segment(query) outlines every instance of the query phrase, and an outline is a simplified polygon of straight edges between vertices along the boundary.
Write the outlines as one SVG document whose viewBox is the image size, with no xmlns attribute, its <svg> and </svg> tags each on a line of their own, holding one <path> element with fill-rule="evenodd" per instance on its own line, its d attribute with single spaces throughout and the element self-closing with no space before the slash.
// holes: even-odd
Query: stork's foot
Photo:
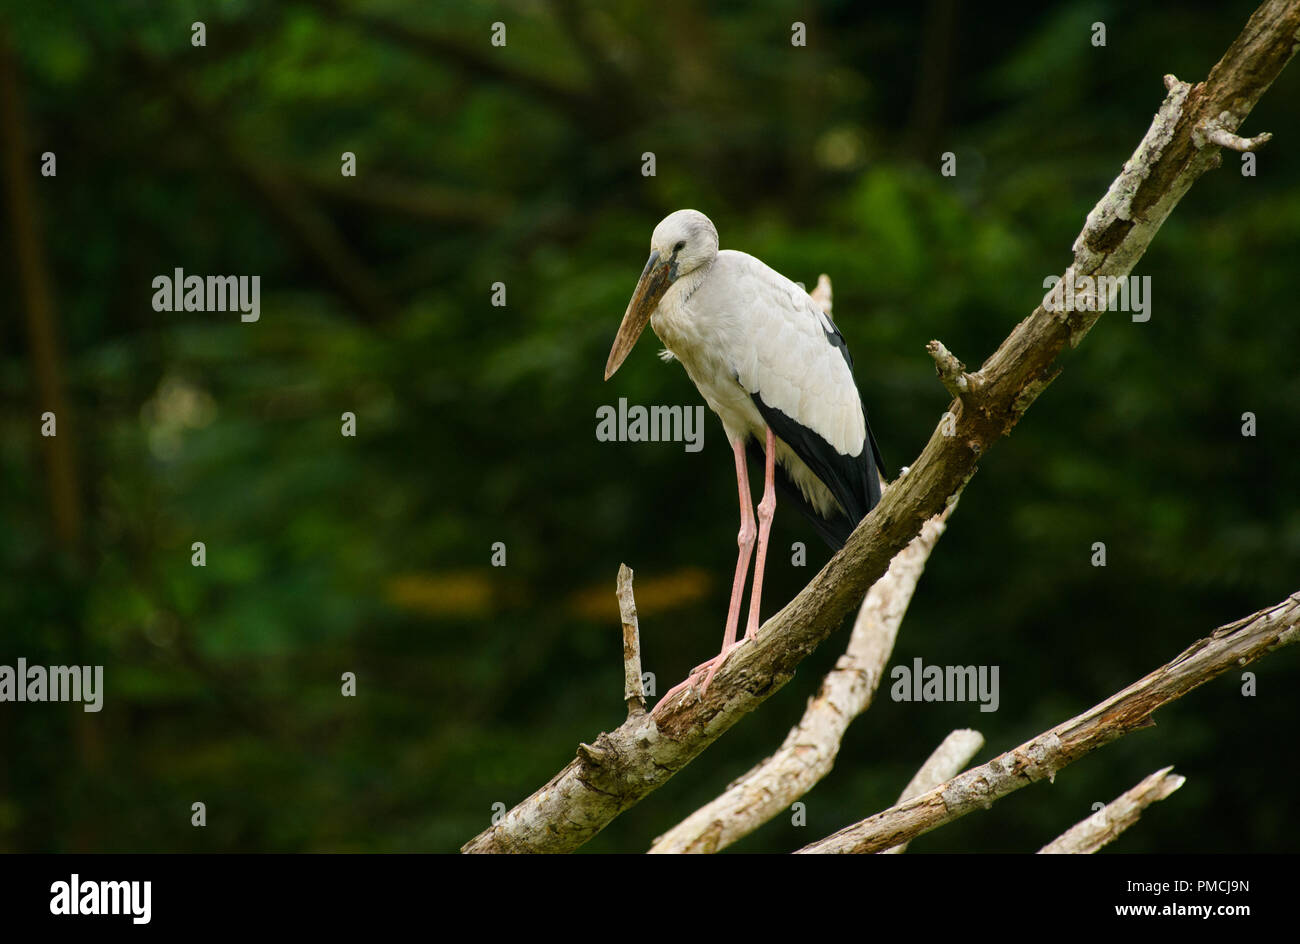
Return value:
<svg viewBox="0 0 1300 944">
<path fill-rule="evenodd" d="M 687 679 L 672 688 L 661 697 L 656 704 L 656 708 L 667 703 L 673 696 L 679 692 L 692 688 L 696 680 L 701 674 L 697 671 L 690 673 Z"/>
<path fill-rule="evenodd" d="M 694 668 L 685 680 L 672 688 L 656 704 L 666 704 L 669 699 L 678 692 L 691 688 L 702 675 L 703 680 L 698 693 L 698 697 L 703 698 L 714 676 L 731 652 L 746 640 L 742 640 L 721 651 L 718 655 Z"/>
</svg>

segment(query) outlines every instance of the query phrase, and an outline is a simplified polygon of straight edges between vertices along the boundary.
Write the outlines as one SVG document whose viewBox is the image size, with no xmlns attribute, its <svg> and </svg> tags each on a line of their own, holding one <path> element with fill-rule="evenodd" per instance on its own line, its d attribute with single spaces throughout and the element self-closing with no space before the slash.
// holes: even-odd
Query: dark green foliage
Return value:
<svg viewBox="0 0 1300 944">
<path fill-rule="evenodd" d="M 1162 73 L 1201 80 L 1247 19 L 1252 3 L 963 8 L 948 50 L 916 64 L 932 22 L 920 5 L 800 4 L 809 46 L 791 48 L 788 4 L 576 5 L 577 33 L 547 5 L 359 3 L 106 4 L 85 0 L 6 12 L 25 97 L 31 188 L 39 204 L 61 336 L 83 520 L 74 550 L 55 542 L 12 228 L 0 235 L 11 316 L 0 323 L 1 661 L 104 663 L 105 709 L 0 704 L 0 850 L 453 850 L 623 716 L 615 574 L 620 560 L 636 569 L 646 666 L 664 691 L 720 643 L 738 524 L 729 449 L 711 413 L 702 449 L 595 441 L 595 410 L 603 403 L 700 403 L 681 368 L 657 362 L 649 333 L 610 384 L 600 371 L 659 218 L 684 205 L 709 213 L 723 241 L 810 285 L 825 271 L 889 473 L 914 459 L 949 402 L 923 346 L 935 337 L 975 367 L 1043 297 L 1042 278 L 1062 271 L 1084 218 L 1138 142 L 1163 96 Z M 894 704 L 886 692 L 850 731 L 834 772 L 808 796 L 808 826 L 777 819 L 736 848 L 786 852 L 892 803 L 917 766 L 952 727 L 978 727 L 993 755 L 1112 694 L 1214 627 L 1300 590 L 1300 329 L 1294 289 L 1300 214 L 1300 81 L 1294 64 L 1242 129 L 1277 133 L 1248 178 L 1233 155 L 1192 189 L 1136 270 L 1154 283 L 1150 323 L 1107 314 L 1019 427 L 984 462 L 935 554 L 905 623 L 894 661 L 1001 666 L 1001 706 Z M 1057 778 L 914 843 L 914 851 L 1031 851 L 1156 769 L 1172 763 L 1189 783 L 1122 839 L 1115 851 L 1295 850 L 1294 752 L 1274 754 L 1294 725 L 1300 651 L 1262 660 L 1254 699 L 1229 674 Z M 594 851 L 637 851 L 776 747 L 846 640 L 842 631 L 766 706 L 589 846 Z M 261 321 L 244 325 L 234 313 L 154 313 L 150 280 L 173 270 L 262 276 Z M 827 558 L 811 529 L 789 508 L 775 519 L 764 615 L 786 602 Z M 362 311 L 310 240 L 328 232 L 383 295 L 381 311 Z M 315 214 L 305 232 L 284 221 L 242 166 Z M 945 102 L 930 122 L 914 90 L 925 69 L 937 70 Z M 56 179 L 35 172 L 45 150 L 59 154 Z M 792 542 L 808 543 L 808 568 L 790 567 Z M 358 177 L 339 177 L 341 152 L 356 152 Z M 208 46 L 190 47 L 190 22 L 203 18 Z M 208 804 L 208 827 L 189 826 L 193 801 Z M 941 152 L 956 152 L 958 176 L 939 176 Z M 341 673 L 357 673 L 358 697 L 340 697 Z M 1092 542 L 1107 543 L 1108 567 L 1090 567 Z M 190 566 L 191 542 L 206 542 L 207 567 Z M 357 414 L 357 438 L 339 435 L 343 411 Z M 1107 47 L 1089 44 L 1093 21 L 1107 22 Z M 509 27 L 505 49 L 487 42 L 496 20 Z M 657 177 L 640 176 L 642 152 L 657 154 Z M 507 284 L 508 307 L 488 304 L 496 281 Z M 1258 416 L 1258 436 L 1240 436 L 1243 412 Z M 489 566 L 499 540 L 509 566 Z"/>
</svg>

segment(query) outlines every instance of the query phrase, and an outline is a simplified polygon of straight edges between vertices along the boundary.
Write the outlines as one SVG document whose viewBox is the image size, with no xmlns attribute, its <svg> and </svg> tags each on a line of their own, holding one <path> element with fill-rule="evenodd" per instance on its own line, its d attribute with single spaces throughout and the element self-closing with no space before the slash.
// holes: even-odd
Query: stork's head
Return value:
<svg viewBox="0 0 1300 944">
<path fill-rule="evenodd" d="M 605 368 L 605 380 L 610 378 L 629 354 L 664 294 L 676 280 L 713 261 L 718 251 L 718 236 L 714 225 L 704 214 L 692 209 L 683 209 L 670 214 L 656 226 L 651 239 L 651 252 L 618 331 Z"/>
</svg>

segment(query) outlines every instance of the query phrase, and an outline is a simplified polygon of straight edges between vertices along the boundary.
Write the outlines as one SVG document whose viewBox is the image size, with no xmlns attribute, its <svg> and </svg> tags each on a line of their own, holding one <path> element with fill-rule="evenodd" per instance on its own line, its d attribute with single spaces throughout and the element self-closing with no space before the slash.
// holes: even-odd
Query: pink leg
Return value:
<svg viewBox="0 0 1300 944">
<path fill-rule="evenodd" d="M 724 637 L 722 652 L 726 652 L 736 643 L 741 605 L 751 554 L 755 544 L 756 528 L 743 443 L 733 443 L 736 465 L 741 521 L 741 525 L 737 540 L 739 551 Z"/>
<path fill-rule="evenodd" d="M 771 524 L 774 516 L 776 502 L 774 488 L 775 450 L 775 438 L 770 426 L 766 432 L 765 473 L 764 494 L 758 506 L 758 517 L 759 523 L 758 544 L 750 606 L 745 639 L 754 637 L 759 626 L 761 592 Z"/>
<path fill-rule="evenodd" d="M 741 525 L 737 540 L 739 550 L 722 649 L 715 658 L 695 668 L 685 681 L 671 689 L 659 700 L 660 705 L 678 691 L 688 687 L 701 671 L 707 671 L 701 694 L 706 690 L 714 674 L 732 648 L 736 645 L 741 604 L 751 555 L 758 532 L 753 511 L 743 442 L 733 442 L 741 516 Z"/>
</svg>

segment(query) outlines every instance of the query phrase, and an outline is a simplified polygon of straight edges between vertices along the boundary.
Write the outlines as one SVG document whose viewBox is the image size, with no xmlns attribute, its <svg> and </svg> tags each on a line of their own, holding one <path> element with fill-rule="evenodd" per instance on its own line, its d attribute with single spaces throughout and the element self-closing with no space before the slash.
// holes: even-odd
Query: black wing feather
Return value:
<svg viewBox="0 0 1300 944">
<path fill-rule="evenodd" d="M 762 400 L 761 394 L 751 393 L 751 398 L 773 433 L 787 444 L 830 491 L 846 514 L 826 519 L 805 500 L 794 483 L 784 480 L 785 490 L 795 492 L 795 502 L 830 546 L 838 551 L 853 529 L 880 500 L 881 492 L 879 469 L 881 465 L 878 447 L 868 424 L 867 435 L 871 449 L 864 448 L 857 457 L 843 455 L 818 434 Z"/>
<path fill-rule="evenodd" d="M 831 331 L 826 331 L 823 325 L 823 331 L 828 341 L 833 347 L 837 348 L 843 357 L 852 372 L 853 366 L 853 362 L 845 340 L 830 315 L 823 312 L 827 322 L 831 327 Z"/>
</svg>

